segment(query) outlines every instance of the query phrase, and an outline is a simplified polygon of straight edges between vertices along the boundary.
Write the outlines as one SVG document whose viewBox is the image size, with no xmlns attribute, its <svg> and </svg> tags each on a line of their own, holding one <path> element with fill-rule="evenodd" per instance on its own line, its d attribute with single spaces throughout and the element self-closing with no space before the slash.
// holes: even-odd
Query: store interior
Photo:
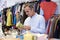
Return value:
<svg viewBox="0 0 60 40">
<path fill-rule="evenodd" d="M 1 3 L 0 8 L 0 40 L 60 40 L 60 0 L 0 0 L 0 5 Z M 38 30 L 37 27 L 36 29 L 32 29 L 35 30 L 37 29 L 37 30 L 39 31 L 35 32 L 30 32 L 30 31 L 32 28 L 28 30 L 23 31 L 22 29 L 24 29 L 25 25 L 25 23 L 26 19 L 30 16 L 26 15 L 27 11 L 26 13 L 24 9 L 25 9 L 25 4 L 33 5 L 31 6 L 32 8 L 30 9 L 34 8 L 34 12 L 35 12 L 39 15 L 43 16 L 45 21 L 39 22 L 41 21 L 38 20 L 39 18 L 41 17 L 36 17 L 37 19 L 34 19 L 34 24 L 33 26 L 34 28 L 35 22 L 36 22 L 37 25 L 37 22 L 39 23 L 40 22 L 41 24 L 42 25 L 46 27 L 45 28 L 44 33 L 40 33 L 40 31 L 44 32 L 41 30 Z M 33 21 L 31 22 L 31 19 L 30 21 L 32 24 L 31 25 L 33 24 Z M 29 24 L 27 21 L 26 25 Z M 44 24 L 43 22 L 45 22 L 45 26 Z M 28 22 L 29 20 L 30 19 L 27 20 Z M 41 27 L 42 29 L 44 28 L 42 27 Z M 37 20 L 39 21 L 36 21 L 35 20 Z M 34 15 L 33 17 L 34 18 Z M 39 27 L 39 24 L 38 25 Z"/>
</svg>

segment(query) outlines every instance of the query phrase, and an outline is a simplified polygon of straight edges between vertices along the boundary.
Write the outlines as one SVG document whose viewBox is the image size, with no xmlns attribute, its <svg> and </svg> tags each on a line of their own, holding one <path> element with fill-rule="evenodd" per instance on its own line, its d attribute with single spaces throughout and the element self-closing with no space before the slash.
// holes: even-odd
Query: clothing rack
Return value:
<svg viewBox="0 0 60 40">
<path fill-rule="evenodd" d="M 39 3 L 39 1 L 32 1 L 32 2 L 23 2 L 23 3 L 18 3 L 10 7 L 5 8 L 2 11 L 5 9 L 7 10 L 7 9 L 12 9 L 12 7 L 13 7 L 17 5 L 21 6 L 20 11 L 22 11 L 22 6 L 27 3 Z M 25 18 L 22 19 L 25 20 Z M 24 13 L 23 15 L 25 15 Z M 11 11 L 13 11 L 11 10 Z M 24 12 L 25 13 L 25 12 Z"/>
<path fill-rule="evenodd" d="M 21 5 L 22 5 L 26 3 L 39 3 L 39 1 L 33 1 L 29 2 L 25 2 L 18 4 Z"/>
<path fill-rule="evenodd" d="M 39 3 L 39 1 L 30 1 L 32 2 L 28 2 L 18 3 L 10 7 L 7 7 L 8 9 L 18 4 L 21 5 L 22 5 L 26 3 Z M 6 9 L 5 7 L 4 9 Z"/>
</svg>

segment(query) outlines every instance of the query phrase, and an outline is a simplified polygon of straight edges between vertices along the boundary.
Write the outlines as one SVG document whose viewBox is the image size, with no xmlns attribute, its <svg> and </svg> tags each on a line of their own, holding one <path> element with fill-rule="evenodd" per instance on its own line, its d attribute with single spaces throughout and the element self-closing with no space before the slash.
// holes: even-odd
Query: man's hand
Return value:
<svg viewBox="0 0 60 40">
<path fill-rule="evenodd" d="M 29 26 L 24 26 L 25 31 L 26 30 L 30 30 L 32 28 Z"/>
<path fill-rule="evenodd" d="M 23 30 L 23 28 L 18 28 L 19 30 Z"/>
</svg>

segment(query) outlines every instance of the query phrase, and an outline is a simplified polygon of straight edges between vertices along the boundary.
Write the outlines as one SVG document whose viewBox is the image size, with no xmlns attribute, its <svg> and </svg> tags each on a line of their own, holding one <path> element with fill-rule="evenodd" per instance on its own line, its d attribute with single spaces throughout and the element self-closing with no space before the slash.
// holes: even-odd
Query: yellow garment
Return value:
<svg viewBox="0 0 60 40">
<path fill-rule="evenodd" d="M 34 36 L 29 32 L 27 31 L 26 35 L 25 33 L 24 36 L 24 40 L 34 40 Z"/>
<path fill-rule="evenodd" d="M 6 26 L 11 26 L 12 24 L 12 14 L 9 8 L 7 11 L 7 16 L 6 14 L 7 18 L 7 21 Z"/>
<path fill-rule="evenodd" d="M 16 24 L 16 27 L 19 28 L 23 28 L 24 27 L 22 23 L 21 24 L 19 20 Z"/>
</svg>

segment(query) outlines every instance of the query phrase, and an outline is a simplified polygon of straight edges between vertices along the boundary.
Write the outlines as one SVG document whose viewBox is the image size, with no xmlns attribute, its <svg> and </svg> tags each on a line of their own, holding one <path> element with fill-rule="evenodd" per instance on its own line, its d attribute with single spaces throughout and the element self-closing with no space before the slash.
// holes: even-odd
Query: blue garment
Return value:
<svg viewBox="0 0 60 40">
<path fill-rule="evenodd" d="M 40 15 L 44 16 L 44 10 L 43 12 L 42 8 L 40 8 Z M 45 23 L 45 25 L 46 23 L 45 28 L 47 28 L 48 22 L 47 20 Z"/>
<path fill-rule="evenodd" d="M 13 20 L 13 24 L 16 25 L 16 16 L 15 12 L 16 10 L 16 6 L 13 6 L 12 8 Z"/>
<path fill-rule="evenodd" d="M 2 16 L 2 12 L 0 12 L 0 18 Z"/>
<path fill-rule="evenodd" d="M 41 7 L 40 9 L 40 15 L 44 15 L 44 13 Z"/>
<path fill-rule="evenodd" d="M 36 13 L 35 14 L 35 15 L 31 17 L 29 17 L 25 20 L 24 25 L 29 25 L 31 28 L 30 32 L 31 31 L 33 33 L 42 33 L 40 34 L 45 33 L 45 20 L 43 16 L 39 15 Z"/>
<path fill-rule="evenodd" d="M 14 16 L 13 24 L 17 25 L 16 24 L 16 16 Z"/>
<path fill-rule="evenodd" d="M 12 7 L 13 19 L 13 24 L 16 25 L 17 21 L 16 17 L 16 13 L 18 9 L 19 4 L 17 4 Z"/>
<path fill-rule="evenodd" d="M 17 35 L 16 38 L 20 38 L 20 40 L 23 40 L 24 38 L 24 36 L 22 35 Z"/>
</svg>

